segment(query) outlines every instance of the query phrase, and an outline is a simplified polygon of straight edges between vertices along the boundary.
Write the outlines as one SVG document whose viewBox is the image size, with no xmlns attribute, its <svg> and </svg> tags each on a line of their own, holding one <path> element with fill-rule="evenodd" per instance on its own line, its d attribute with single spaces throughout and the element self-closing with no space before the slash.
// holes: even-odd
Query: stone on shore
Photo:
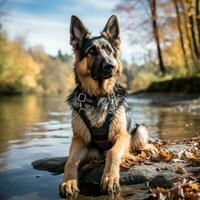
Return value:
<svg viewBox="0 0 200 200">
<path fill-rule="evenodd" d="M 120 185 L 130 185 L 143 183 L 147 183 L 152 187 L 157 187 L 157 186 L 161 187 L 168 188 L 172 186 L 172 180 L 181 176 L 200 176 L 200 166 L 191 165 L 191 163 L 184 160 L 179 159 L 175 159 L 168 162 L 164 161 L 154 160 L 156 161 L 146 161 L 142 163 L 132 166 L 129 170 L 121 170 L 120 175 Z M 81 173 L 79 175 L 79 185 L 82 190 L 87 191 L 91 191 L 98 193 L 100 189 L 99 185 L 103 171 L 104 163 L 99 163 L 96 167 L 91 169 L 85 170 L 81 170 Z M 66 157 L 58 157 L 54 158 L 47 158 L 34 161 L 32 164 L 34 168 L 40 170 L 45 170 L 57 174 L 63 173 L 65 163 L 67 159 Z M 186 150 L 191 147 L 187 144 L 175 144 L 168 147 L 171 152 L 177 153 Z M 185 169 L 184 173 L 177 173 L 177 167 Z"/>
</svg>

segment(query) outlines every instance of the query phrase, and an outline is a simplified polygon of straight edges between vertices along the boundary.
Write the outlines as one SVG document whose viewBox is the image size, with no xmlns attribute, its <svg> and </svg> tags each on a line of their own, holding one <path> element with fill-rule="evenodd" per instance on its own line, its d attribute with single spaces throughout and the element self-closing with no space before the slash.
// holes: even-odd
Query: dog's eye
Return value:
<svg viewBox="0 0 200 200">
<path fill-rule="evenodd" d="M 108 49 L 106 50 L 108 55 L 111 55 L 112 51 L 110 48 L 106 48 Z"/>
<path fill-rule="evenodd" d="M 92 55 L 97 55 L 97 51 L 95 47 L 93 47 L 89 49 L 88 53 Z"/>
</svg>

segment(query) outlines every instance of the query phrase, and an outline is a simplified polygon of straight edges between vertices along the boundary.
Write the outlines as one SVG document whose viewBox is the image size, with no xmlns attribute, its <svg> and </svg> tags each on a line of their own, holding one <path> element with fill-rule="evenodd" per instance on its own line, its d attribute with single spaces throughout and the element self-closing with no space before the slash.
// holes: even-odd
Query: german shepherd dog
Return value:
<svg viewBox="0 0 200 200">
<path fill-rule="evenodd" d="M 119 190 L 120 166 L 124 160 L 134 161 L 134 157 L 131 152 L 139 150 L 148 149 L 154 151 L 154 147 L 148 144 L 148 132 L 146 127 L 142 125 L 132 126 L 127 116 L 126 95 L 126 91 L 119 85 L 118 80 L 122 71 L 122 67 L 119 59 L 120 43 L 120 34 L 118 21 L 117 17 L 113 15 L 109 19 L 99 37 L 91 37 L 90 33 L 79 18 L 75 16 L 71 16 L 70 39 L 70 43 L 73 47 L 75 58 L 74 71 L 76 86 L 73 92 L 69 95 L 68 102 L 72 109 L 72 120 L 73 136 L 70 148 L 69 157 L 64 169 L 64 178 L 60 185 L 60 195 L 64 198 L 68 196 L 76 197 L 79 191 L 78 186 L 78 170 L 80 163 L 90 158 L 96 158 L 100 155 L 105 157 L 105 166 L 102 177 L 101 182 L 102 189 L 106 191 L 110 194 L 116 194 Z"/>
</svg>

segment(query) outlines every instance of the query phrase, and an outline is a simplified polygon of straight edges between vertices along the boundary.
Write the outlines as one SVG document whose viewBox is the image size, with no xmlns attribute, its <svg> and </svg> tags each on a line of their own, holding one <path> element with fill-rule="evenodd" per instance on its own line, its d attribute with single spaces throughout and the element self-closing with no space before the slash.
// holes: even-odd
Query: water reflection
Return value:
<svg viewBox="0 0 200 200">
<path fill-rule="evenodd" d="M 200 123 L 200 119 L 199 116 L 195 115 L 191 115 L 186 113 L 176 113 L 168 111 L 164 108 L 151 105 L 149 105 L 147 101 L 143 101 L 140 99 L 135 100 L 134 98 L 129 98 L 129 101 L 130 111 L 132 114 L 132 118 L 138 123 L 144 123 L 149 127 L 150 135 L 153 138 L 168 139 L 178 139 L 187 137 L 191 137 L 193 135 L 199 134 Z"/>
<path fill-rule="evenodd" d="M 30 164 L 30 159 L 25 158 L 28 155 L 33 156 L 43 151 L 42 155 L 51 154 L 51 152 L 56 152 L 57 145 L 57 138 L 61 139 L 64 138 L 70 137 L 71 133 L 70 126 L 70 119 L 65 117 L 68 115 L 69 117 L 69 111 L 65 102 L 65 97 L 52 97 L 50 98 L 46 97 L 28 96 L 23 97 L 5 97 L 0 99 L 0 144 L 0 163 L 1 169 L 8 169 L 17 167 L 20 168 L 22 164 Z M 23 150 L 25 152 L 18 152 Z M 62 139 L 65 141 L 67 139 Z M 35 154 L 32 152 L 36 152 Z"/>
<path fill-rule="evenodd" d="M 49 173 L 31 169 L 31 162 L 38 159 L 46 157 L 63 156 L 68 152 L 70 141 L 72 135 L 70 121 L 70 111 L 65 102 L 65 97 L 48 97 L 26 96 L 24 97 L 4 97 L 0 98 L 0 199 L 8 199 L 13 200 L 18 199 L 22 200 L 31 199 L 59 199 L 57 187 L 62 176 L 53 176 Z M 148 125 L 150 131 L 151 137 L 156 138 L 169 139 L 173 139 L 191 136 L 198 132 L 199 128 L 200 120 L 198 116 L 192 115 L 168 112 L 159 107 L 149 105 L 147 100 L 129 98 L 128 102 L 130 107 L 130 111 L 135 122 L 140 123 L 144 123 Z M 79 199 L 93 199 L 92 197 L 88 198 L 80 195 Z M 104 199 L 108 197 L 96 197 L 94 199 Z"/>
</svg>

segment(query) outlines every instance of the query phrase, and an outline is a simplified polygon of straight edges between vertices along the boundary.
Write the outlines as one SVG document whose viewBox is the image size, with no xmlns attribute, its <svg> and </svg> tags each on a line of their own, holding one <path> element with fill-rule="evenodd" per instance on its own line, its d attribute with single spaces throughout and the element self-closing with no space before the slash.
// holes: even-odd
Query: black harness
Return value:
<svg viewBox="0 0 200 200">
<path fill-rule="evenodd" d="M 76 111 L 80 116 L 88 129 L 89 129 L 91 137 L 91 145 L 97 148 L 101 151 L 105 151 L 111 148 L 112 146 L 112 142 L 108 140 L 110 139 L 108 138 L 109 132 L 109 127 L 115 114 L 116 108 L 115 102 L 115 98 L 114 94 L 111 94 L 107 96 L 107 97 L 109 101 L 109 107 L 107 115 L 104 122 L 102 126 L 97 128 L 97 127 L 92 126 L 90 121 L 86 115 L 85 109 L 85 104 L 88 104 L 93 106 L 96 107 L 98 106 L 98 99 L 96 98 L 91 98 L 86 94 L 82 92 L 78 94 L 78 98 L 77 99 L 79 103 L 79 108 L 75 108 Z"/>
<path fill-rule="evenodd" d="M 108 137 L 109 133 L 109 128 L 113 118 L 115 115 L 117 109 L 122 105 L 126 108 L 126 98 L 127 94 L 123 87 L 117 84 L 115 86 L 112 93 L 106 96 L 100 98 L 88 95 L 79 84 L 78 84 L 76 88 L 73 91 L 68 97 L 67 100 L 72 109 L 77 112 L 90 132 L 91 138 L 91 146 L 93 146 L 99 150 L 101 151 L 105 151 L 111 148 L 113 144 L 112 143 L 109 139 Z M 86 105 L 90 105 L 96 109 L 99 109 L 103 107 L 101 106 L 106 106 L 103 104 L 106 104 L 108 108 L 106 117 L 104 122 L 102 126 L 98 128 L 93 126 L 87 116 L 86 111 L 87 108 Z M 130 127 L 129 124 L 128 127 Z"/>
</svg>

